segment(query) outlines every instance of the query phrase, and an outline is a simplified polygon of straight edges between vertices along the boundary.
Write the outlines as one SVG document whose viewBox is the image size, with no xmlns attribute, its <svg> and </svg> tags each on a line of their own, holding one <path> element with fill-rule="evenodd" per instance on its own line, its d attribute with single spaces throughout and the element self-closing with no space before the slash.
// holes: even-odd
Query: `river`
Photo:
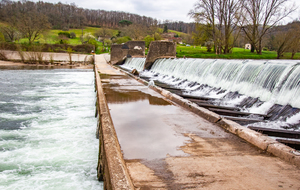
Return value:
<svg viewBox="0 0 300 190">
<path fill-rule="evenodd" d="M 31 70 L 11 70 L 0 68 L 0 163 L 0 189 L 56 189 L 70 189 L 74 190 L 93 189 L 103 189 L 103 183 L 97 181 L 96 169 L 98 157 L 98 141 L 95 137 L 97 120 L 94 116 L 95 110 L 94 74 L 92 70 L 65 69 Z"/>
</svg>

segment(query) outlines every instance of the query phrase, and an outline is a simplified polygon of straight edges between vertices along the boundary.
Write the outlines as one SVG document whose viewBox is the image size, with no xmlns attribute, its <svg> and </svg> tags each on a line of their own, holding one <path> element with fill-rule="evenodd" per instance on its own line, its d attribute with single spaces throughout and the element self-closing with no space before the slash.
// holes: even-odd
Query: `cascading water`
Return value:
<svg viewBox="0 0 300 190">
<path fill-rule="evenodd" d="M 95 133 L 97 120 L 94 116 L 95 108 L 94 73 L 90 70 L 0 70 L 0 173 L 0 189 L 83 189 L 102 189 L 102 183 L 97 180 L 96 168 L 98 157 L 98 141 L 95 137 Z"/>
<path fill-rule="evenodd" d="M 258 97 L 263 101 L 268 101 L 275 97 L 275 103 L 282 104 L 282 105 L 289 104 L 300 109 L 300 96 L 295 96 L 298 91 L 299 93 L 300 85 L 296 83 L 300 81 L 299 69 L 295 69 L 293 73 L 284 81 L 286 74 L 294 67 L 298 67 L 297 62 L 291 61 L 288 63 L 285 61 L 266 61 L 248 60 L 244 61 L 240 60 L 226 60 L 198 59 L 162 59 L 155 62 L 150 71 L 151 72 L 170 76 L 181 79 L 184 79 L 202 84 L 206 84 L 212 87 L 220 88 L 234 92 L 236 91 L 242 94 L 252 97 Z M 278 85 L 283 87 L 281 89 L 277 89 Z M 285 94 L 285 97 L 279 96 L 279 94 Z"/>
<path fill-rule="evenodd" d="M 129 70 L 135 69 L 140 72 L 141 71 L 144 69 L 144 66 L 146 58 L 128 58 L 123 65 L 120 66 L 123 68 Z"/>
<path fill-rule="evenodd" d="M 266 114 L 273 105 L 290 105 L 295 108 L 300 108 L 300 66 L 297 61 L 291 60 L 236 60 L 214 59 L 157 59 L 149 71 L 145 71 L 140 74 L 141 77 L 149 78 L 149 80 L 159 81 L 185 90 L 185 94 L 203 96 L 225 100 L 227 101 L 218 102 L 219 105 L 235 106 L 239 104 L 248 97 L 256 98 L 260 101 L 255 101 L 251 106 L 243 109 L 252 113 Z M 138 69 L 134 66 L 139 64 L 138 68 L 142 68 L 140 60 L 130 59 L 131 69 Z M 232 93 L 236 92 L 241 95 L 235 96 L 229 96 L 230 92 Z M 293 119 L 294 124 L 296 119 L 298 114 Z"/>
</svg>

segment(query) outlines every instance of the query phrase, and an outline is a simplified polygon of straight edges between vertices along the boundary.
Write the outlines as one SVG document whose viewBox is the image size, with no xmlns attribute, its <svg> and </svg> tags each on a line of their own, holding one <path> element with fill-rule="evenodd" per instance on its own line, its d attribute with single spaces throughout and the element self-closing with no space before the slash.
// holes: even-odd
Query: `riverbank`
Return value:
<svg viewBox="0 0 300 190">
<path fill-rule="evenodd" d="M 14 67 L 23 66 L 29 66 L 46 67 L 65 68 L 71 68 L 69 67 L 76 69 L 93 69 L 93 64 L 83 65 L 85 64 L 76 63 L 72 65 L 68 64 L 57 64 L 53 65 L 49 64 L 45 65 L 46 64 L 26 64 L 21 62 L 13 61 L 4 61 L 0 60 L 0 66 Z"/>
</svg>

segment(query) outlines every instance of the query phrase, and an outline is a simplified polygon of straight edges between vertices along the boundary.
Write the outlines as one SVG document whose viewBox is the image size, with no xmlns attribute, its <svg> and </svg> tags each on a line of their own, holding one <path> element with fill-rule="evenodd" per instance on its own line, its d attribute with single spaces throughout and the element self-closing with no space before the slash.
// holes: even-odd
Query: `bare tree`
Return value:
<svg viewBox="0 0 300 190">
<path fill-rule="evenodd" d="M 215 48 L 215 51 L 217 54 L 222 52 L 226 54 L 230 52 L 233 47 L 233 43 L 237 36 L 232 35 L 240 33 L 233 31 L 239 30 L 238 23 L 240 22 L 241 16 L 242 0 L 199 0 L 195 5 L 194 9 L 189 12 L 189 15 L 195 19 L 198 22 L 205 24 L 209 24 L 211 27 L 211 32 Z"/>
<path fill-rule="evenodd" d="M 102 28 L 100 29 L 95 32 L 95 36 L 98 38 L 100 37 L 102 42 L 103 42 L 104 45 L 104 40 L 107 38 L 111 38 L 113 35 L 112 31 L 110 29 L 104 28 Z"/>
<path fill-rule="evenodd" d="M 300 51 L 300 23 L 298 22 L 293 22 L 292 24 L 292 28 L 289 30 L 291 31 L 290 34 L 292 37 L 291 43 L 289 44 L 290 48 L 289 46 L 289 50 L 291 53 L 291 59 L 293 59 L 296 53 Z"/>
<path fill-rule="evenodd" d="M 14 41 L 19 39 L 20 37 L 20 33 L 14 26 L 10 25 L 5 25 L 7 26 L 2 26 L 0 27 L 0 31 L 4 34 L 6 39 L 11 42 L 15 42 Z"/>
<path fill-rule="evenodd" d="M 19 21 L 17 25 L 17 27 L 21 32 L 24 36 L 24 37 L 28 38 L 30 45 L 33 41 L 38 40 L 41 35 L 44 32 L 49 29 L 50 29 L 50 25 L 48 21 L 46 16 L 40 13 L 36 12 L 32 12 L 28 13 L 22 13 L 19 19 Z"/>
<path fill-rule="evenodd" d="M 123 27 L 121 30 L 121 35 L 124 36 L 128 36 L 133 39 L 136 40 L 142 40 L 147 33 L 147 27 L 139 24 L 131 24 L 131 25 Z"/>
<path fill-rule="evenodd" d="M 262 41 L 267 32 L 274 27 L 280 22 L 298 8 L 294 5 L 289 7 L 285 4 L 290 0 L 245 0 L 244 3 L 243 9 L 245 13 L 243 21 L 241 23 L 241 27 L 251 44 L 253 49 L 250 51 L 254 52 L 254 48 L 258 54 L 262 54 Z"/>
<path fill-rule="evenodd" d="M 300 42 L 300 23 L 297 21 L 284 26 L 279 26 L 272 29 L 271 34 L 269 41 L 269 45 L 277 52 L 277 59 L 279 59 L 287 52 L 292 52 L 291 59 L 293 59 L 294 55 L 299 51 L 300 47 L 299 48 Z"/>
</svg>

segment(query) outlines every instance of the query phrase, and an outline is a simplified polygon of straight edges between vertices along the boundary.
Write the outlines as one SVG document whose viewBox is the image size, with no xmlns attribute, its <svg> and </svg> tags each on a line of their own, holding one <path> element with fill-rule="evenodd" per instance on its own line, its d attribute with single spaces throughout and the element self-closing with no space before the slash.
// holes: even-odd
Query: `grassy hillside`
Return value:
<svg viewBox="0 0 300 190">
<path fill-rule="evenodd" d="M 93 27 L 86 27 L 82 29 L 71 29 L 68 31 L 66 31 L 70 33 L 73 32 L 76 34 L 76 38 L 68 40 L 68 43 L 73 45 L 77 45 L 81 44 L 80 37 L 81 35 L 87 33 L 91 33 L 93 36 L 95 32 L 101 28 Z M 60 32 L 64 32 L 61 30 L 49 30 L 49 31 L 42 35 L 40 39 L 36 40 L 37 41 L 41 43 L 55 44 L 58 40 L 58 33 Z M 23 43 L 25 43 L 29 41 L 25 38 L 23 38 L 18 42 Z M 108 29 L 112 31 L 115 36 L 118 32 L 117 30 L 116 30 L 110 29 Z"/>
<path fill-rule="evenodd" d="M 82 34 L 89 33 L 93 35 L 94 35 L 96 31 L 100 29 L 101 28 L 95 27 L 85 27 L 82 29 L 71 29 L 68 31 L 66 32 L 73 33 L 71 32 L 75 33 L 76 37 L 71 39 L 68 39 L 67 42 L 68 44 L 73 45 L 78 45 L 82 44 L 80 37 Z M 58 34 L 60 32 L 64 32 L 61 30 L 50 30 L 45 33 L 37 40 L 36 39 L 35 43 L 40 43 L 44 44 L 45 43 L 50 44 L 54 44 L 59 43 L 59 39 L 60 41 Z M 98 46 L 99 46 L 96 51 L 96 53 L 102 53 L 103 44 L 101 42 L 97 42 Z M 26 38 L 22 38 L 16 43 L 28 43 L 28 39 Z M 114 34 L 112 35 L 117 35 L 119 30 L 107 29 L 110 30 Z"/>
<path fill-rule="evenodd" d="M 168 32 L 175 33 L 179 36 L 181 36 L 185 34 L 186 34 L 186 33 L 173 30 L 168 30 Z M 160 28 L 158 29 L 160 33 L 163 33 L 163 28 Z"/>
</svg>

